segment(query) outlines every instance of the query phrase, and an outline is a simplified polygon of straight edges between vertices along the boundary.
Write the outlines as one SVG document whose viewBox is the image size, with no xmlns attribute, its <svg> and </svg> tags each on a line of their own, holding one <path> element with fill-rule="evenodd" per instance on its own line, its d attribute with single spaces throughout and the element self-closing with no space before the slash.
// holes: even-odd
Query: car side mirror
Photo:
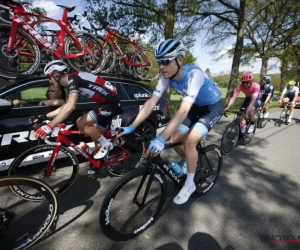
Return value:
<svg viewBox="0 0 300 250">
<path fill-rule="evenodd" d="M 0 99 L 0 111 L 7 111 L 11 109 L 12 105 L 12 104 L 11 102 L 4 99 Z"/>
</svg>

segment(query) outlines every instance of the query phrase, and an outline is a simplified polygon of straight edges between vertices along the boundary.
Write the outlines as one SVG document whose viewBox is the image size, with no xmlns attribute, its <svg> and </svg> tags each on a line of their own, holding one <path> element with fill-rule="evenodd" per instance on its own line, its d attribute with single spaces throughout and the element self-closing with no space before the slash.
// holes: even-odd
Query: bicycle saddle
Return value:
<svg viewBox="0 0 300 250">
<path fill-rule="evenodd" d="M 68 10 L 68 12 L 74 11 L 73 10 L 77 7 L 75 6 L 68 6 L 60 5 L 56 5 L 58 6 Z"/>
</svg>

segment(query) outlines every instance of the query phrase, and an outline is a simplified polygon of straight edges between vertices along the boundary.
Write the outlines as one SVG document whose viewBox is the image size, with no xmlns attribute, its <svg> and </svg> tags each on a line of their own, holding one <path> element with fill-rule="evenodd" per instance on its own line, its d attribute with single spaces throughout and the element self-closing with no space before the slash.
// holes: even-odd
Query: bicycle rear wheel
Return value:
<svg viewBox="0 0 300 250">
<path fill-rule="evenodd" d="M 167 183 L 163 173 L 157 169 L 152 171 L 151 169 L 145 167 L 133 170 L 119 180 L 110 190 L 105 197 L 101 207 L 99 219 L 101 228 L 105 235 L 109 238 L 116 241 L 124 241 L 135 237 L 151 226 L 157 219 L 166 199 L 167 193 Z M 149 189 L 147 194 L 145 195 L 147 184 Z M 142 205 L 142 201 L 144 199 L 144 205 Z M 150 176 L 152 176 L 152 180 L 150 180 Z"/>
<path fill-rule="evenodd" d="M 37 242 L 49 229 L 55 218 L 57 210 L 57 202 L 55 194 L 49 186 L 42 182 L 36 179 L 17 176 L 13 176 L 9 177 L 4 177 L 0 178 L 0 243 L 1 249 L 27 249 Z M 15 187 L 20 192 L 24 189 L 30 190 L 30 193 L 37 197 L 42 197 L 41 202 L 34 202 L 35 199 L 29 199 L 29 201 L 25 201 L 11 191 L 9 187 Z"/>
<path fill-rule="evenodd" d="M 116 61 L 116 52 L 111 42 L 107 42 L 109 43 L 105 44 L 105 37 L 99 35 L 95 35 L 100 42 L 102 44 L 104 53 L 103 52 L 105 59 L 105 64 L 103 68 L 101 69 L 101 73 L 108 73 L 115 67 Z"/>
<path fill-rule="evenodd" d="M 90 51 L 90 53 L 86 55 L 82 56 L 78 56 L 73 58 L 67 59 L 68 64 L 76 71 L 87 71 L 91 73 L 96 74 L 100 72 L 105 65 L 105 61 L 104 50 L 102 45 L 100 41 L 94 36 L 88 33 L 84 32 L 76 32 L 74 35 L 81 43 L 83 46 L 79 47 L 76 45 L 72 37 L 70 35 L 66 40 L 64 50 L 66 55 L 75 55 L 81 53 L 85 51 L 84 47 Z"/>
<path fill-rule="evenodd" d="M 195 192 L 201 195 L 202 195 L 208 192 L 215 185 L 221 170 L 223 160 L 220 148 L 216 145 L 213 144 L 209 145 L 204 148 L 199 148 L 198 151 L 199 151 L 198 160 L 197 166 L 194 179 L 196 186 L 196 190 Z"/>
<path fill-rule="evenodd" d="M 150 49 L 144 49 L 141 51 L 136 51 L 134 56 L 133 59 L 133 64 L 140 64 L 145 66 L 133 66 L 133 69 L 137 77 L 141 79 L 142 80 L 146 80 L 151 81 L 156 80 L 159 76 L 159 66 L 156 59 L 154 51 Z"/>
<path fill-rule="evenodd" d="M 54 163 L 53 162 L 54 168 L 50 175 L 46 177 L 45 174 L 47 170 L 47 163 L 55 148 L 55 146 L 51 146 L 47 144 L 36 146 L 26 151 L 20 155 L 14 160 L 10 166 L 8 173 L 9 176 L 20 175 L 28 177 L 33 177 L 41 180 L 45 182 L 52 187 L 56 195 L 59 195 L 67 190 L 74 182 L 78 174 L 78 162 L 77 158 L 71 150 L 66 147 L 61 146 L 59 153 Z M 27 199 L 27 195 L 30 194 L 27 190 L 22 190 L 24 195 L 23 194 L 22 198 Z M 11 190 L 16 193 L 17 196 L 21 194 L 14 191 L 16 190 Z"/>
<path fill-rule="evenodd" d="M 239 124 L 236 122 L 231 122 L 226 128 L 223 134 L 223 136 L 221 140 L 221 148 L 222 152 L 224 155 L 230 153 L 234 148 L 238 140 L 239 136 Z"/>
<path fill-rule="evenodd" d="M 19 77 L 27 77 L 33 74 L 38 68 L 40 64 L 41 57 L 40 50 L 33 38 L 22 29 L 18 29 L 16 33 L 15 42 L 12 51 L 8 53 L 6 50 L 8 45 L 10 35 L 11 25 L 1 24 L 0 29 L 0 49 L 1 47 L 0 55 L 0 59 L 1 63 L 0 68 L 0 76 L 6 78 L 11 79 L 15 79 Z"/>
</svg>

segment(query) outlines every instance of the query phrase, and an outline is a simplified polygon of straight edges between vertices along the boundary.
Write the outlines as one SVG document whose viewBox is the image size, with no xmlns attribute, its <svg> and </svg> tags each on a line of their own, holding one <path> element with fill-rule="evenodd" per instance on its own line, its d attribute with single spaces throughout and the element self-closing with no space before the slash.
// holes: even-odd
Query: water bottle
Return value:
<svg viewBox="0 0 300 250">
<path fill-rule="evenodd" d="M 186 160 L 181 168 L 181 171 L 180 176 L 187 175 L 188 173 L 186 162 Z"/>
<path fill-rule="evenodd" d="M 88 154 L 91 155 L 93 154 L 94 150 L 88 146 L 85 142 L 80 142 L 80 145 L 79 145 L 81 148 L 82 149 Z"/>
<path fill-rule="evenodd" d="M 170 168 L 174 170 L 176 174 L 180 174 L 181 172 L 181 166 L 176 162 L 171 162 L 170 167 L 172 167 Z"/>
<path fill-rule="evenodd" d="M 241 132 L 244 133 L 245 133 L 246 129 L 246 124 L 244 118 L 240 124 Z"/>
</svg>

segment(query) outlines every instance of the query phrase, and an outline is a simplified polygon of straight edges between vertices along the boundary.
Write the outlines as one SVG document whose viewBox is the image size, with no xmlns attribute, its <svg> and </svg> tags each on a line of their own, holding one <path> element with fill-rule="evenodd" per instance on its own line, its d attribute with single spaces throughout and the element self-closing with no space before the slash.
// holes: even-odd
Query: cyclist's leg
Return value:
<svg viewBox="0 0 300 250">
<path fill-rule="evenodd" d="M 223 113 L 223 104 L 221 100 L 215 104 L 207 106 L 194 108 L 191 111 L 190 115 L 195 114 L 193 121 L 194 121 L 189 130 L 184 136 L 183 141 L 188 171 L 187 177 L 185 183 L 183 187 L 173 201 L 177 204 L 182 204 L 186 202 L 190 196 L 196 189 L 194 178 L 197 166 L 198 158 L 198 152 L 196 148 L 197 143 L 201 140 L 203 136 L 206 136 L 213 126 L 218 122 L 221 117 Z"/>
</svg>

